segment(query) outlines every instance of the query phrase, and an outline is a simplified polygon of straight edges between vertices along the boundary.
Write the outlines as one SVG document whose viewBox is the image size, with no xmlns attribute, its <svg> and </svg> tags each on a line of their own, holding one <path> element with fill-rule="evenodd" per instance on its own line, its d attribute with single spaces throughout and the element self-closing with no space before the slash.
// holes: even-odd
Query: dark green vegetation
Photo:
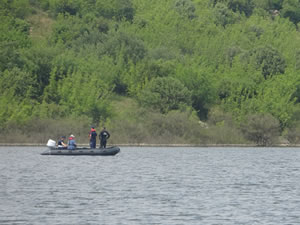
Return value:
<svg viewBox="0 0 300 225">
<path fill-rule="evenodd" d="M 292 143 L 297 143 L 300 129 L 300 39 L 299 29 L 300 15 L 300 0 L 93 0 L 0 0 L 0 129 L 2 142 L 44 142 L 50 137 L 55 138 L 59 135 L 76 134 L 80 141 L 87 142 L 87 135 L 91 123 L 99 127 L 105 124 L 112 133 L 112 143 L 256 143 L 262 145 L 269 145 L 278 142 L 278 136 L 286 138 Z"/>
</svg>

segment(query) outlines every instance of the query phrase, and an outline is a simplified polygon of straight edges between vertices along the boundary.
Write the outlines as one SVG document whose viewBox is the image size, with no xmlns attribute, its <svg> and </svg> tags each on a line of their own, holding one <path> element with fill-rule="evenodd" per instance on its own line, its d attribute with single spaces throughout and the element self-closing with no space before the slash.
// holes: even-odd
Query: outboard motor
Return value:
<svg viewBox="0 0 300 225">
<path fill-rule="evenodd" d="M 50 139 L 49 139 L 47 143 L 47 146 L 51 149 L 55 149 L 56 145 L 56 142 L 54 140 Z"/>
</svg>

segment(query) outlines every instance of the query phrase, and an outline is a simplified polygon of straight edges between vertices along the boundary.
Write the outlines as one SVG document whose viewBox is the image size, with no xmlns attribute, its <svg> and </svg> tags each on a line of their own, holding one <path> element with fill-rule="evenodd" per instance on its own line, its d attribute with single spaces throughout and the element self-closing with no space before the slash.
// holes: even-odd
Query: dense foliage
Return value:
<svg viewBox="0 0 300 225">
<path fill-rule="evenodd" d="M 0 131 L 6 131 L 13 123 L 23 127 L 35 120 L 88 118 L 88 123 L 97 125 L 119 120 L 118 110 L 112 107 L 112 101 L 118 96 L 125 96 L 138 101 L 140 107 L 159 114 L 163 117 L 175 111 L 194 111 L 198 119 L 221 129 L 230 121 L 232 128 L 241 130 L 250 141 L 254 141 L 251 129 L 257 127 L 275 129 L 282 135 L 292 133 L 300 122 L 300 117 L 295 116 L 300 109 L 300 35 L 299 31 L 300 13 L 300 0 L 105 0 L 0 0 Z M 257 142 L 265 144 L 271 140 L 270 136 L 266 141 L 257 136 Z M 216 109 L 222 115 L 231 115 L 215 118 Z M 130 123 L 138 123 L 137 119 Z"/>
</svg>

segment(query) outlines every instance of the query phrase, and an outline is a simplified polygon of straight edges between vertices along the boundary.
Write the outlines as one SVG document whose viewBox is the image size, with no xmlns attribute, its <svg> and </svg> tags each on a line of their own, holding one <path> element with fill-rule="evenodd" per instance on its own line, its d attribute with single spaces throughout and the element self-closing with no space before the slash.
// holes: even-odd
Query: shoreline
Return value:
<svg viewBox="0 0 300 225">
<path fill-rule="evenodd" d="M 256 147 L 260 148 L 273 147 L 296 147 L 294 148 L 300 147 L 300 144 L 278 144 L 270 146 L 261 146 L 253 144 L 157 144 L 137 143 L 133 143 L 129 144 L 112 144 L 108 146 L 130 147 L 246 147 Z M 48 147 L 43 143 L 0 143 L 0 147 Z M 90 145 L 87 143 L 85 144 L 78 144 L 78 147 L 85 147 Z"/>
</svg>

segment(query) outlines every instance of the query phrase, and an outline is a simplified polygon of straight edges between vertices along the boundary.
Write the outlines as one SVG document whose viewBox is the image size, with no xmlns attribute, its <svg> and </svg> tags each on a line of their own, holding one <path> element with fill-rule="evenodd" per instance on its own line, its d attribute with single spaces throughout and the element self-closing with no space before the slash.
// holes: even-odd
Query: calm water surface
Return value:
<svg viewBox="0 0 300 225">
<path fill-rule="evenodd" d="M 46 148 L 30 147 L 0 147 L 0 225 L 22 224 L 35 225 L 86 225 L 90 224 L 129 225 L 194 225 L 225 225 L 229 224 L 244 225 L 289 225 L 300 224 L 300 149 L 293 148 L 149 148 L 123 147 L 118 155 L 112 157 L 94 156 L 44 156 L 38 155 Z"/>
</svg>

